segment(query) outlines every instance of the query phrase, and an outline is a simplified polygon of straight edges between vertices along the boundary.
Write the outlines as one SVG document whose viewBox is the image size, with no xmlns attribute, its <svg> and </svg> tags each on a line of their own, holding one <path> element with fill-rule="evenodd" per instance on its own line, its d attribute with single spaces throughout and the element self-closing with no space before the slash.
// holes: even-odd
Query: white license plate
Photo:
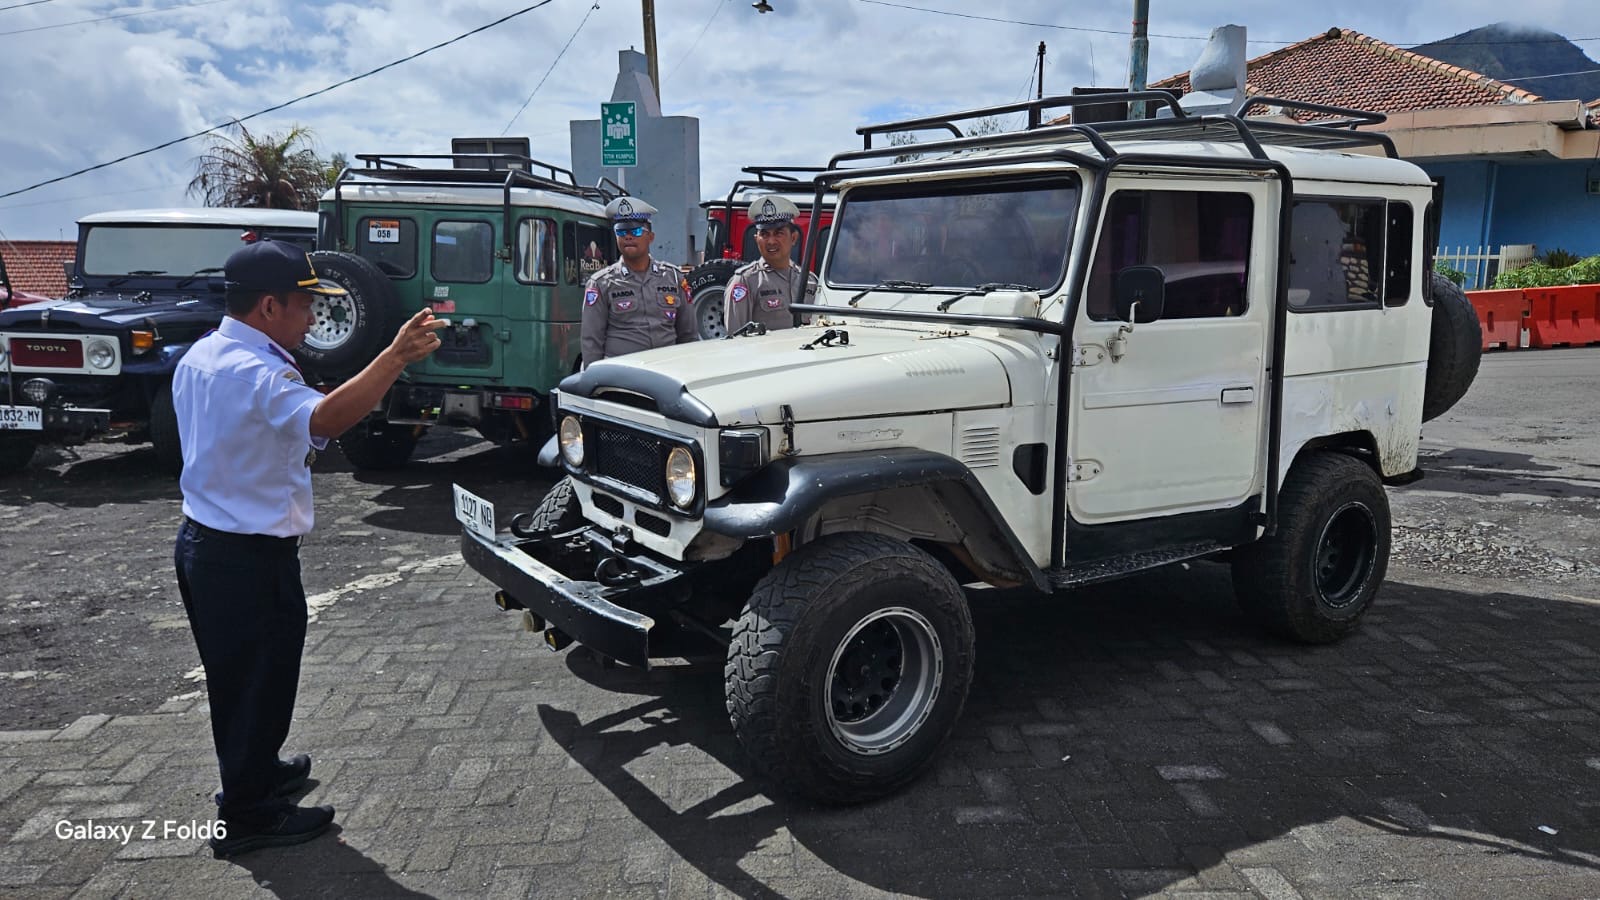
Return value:
<svg viewBox="0 0 1600 900">
<path fill-rule="evenodd" d="M 42 409 L 37 407 L 0 405 L 0 430 L 22 430 L 41 431 L 43 422 Z"/>
<path fill-rule="evenodd" d="M 454 499 L 455 517 L 465 528 L 482 537 L 492 540 L 496 537 L 494 508 L 492 504 L 453 483 L 452 488 Z"/>
</svg>

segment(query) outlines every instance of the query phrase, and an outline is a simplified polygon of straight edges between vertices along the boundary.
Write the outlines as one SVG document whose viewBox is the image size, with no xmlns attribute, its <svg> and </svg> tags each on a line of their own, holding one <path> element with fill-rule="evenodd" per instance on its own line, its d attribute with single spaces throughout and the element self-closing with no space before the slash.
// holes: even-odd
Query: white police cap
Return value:
<svg viewBox="0 0 1600 900">
<path fill-rule="evenodd" d="M 791 225 L 798 214 L 798 209 L 793 202 L 783 196 L 770 196 L 754 200 L 751 204 L 749 212 L 750 219 L 759 226 L 766 225 Z"/>
<path fill-rule="evenodd" d="M 606 216 L 612 221 L 617 223 L 628 222 L 637 222 L 648 223 L 653 216 L 658 210 L 653 206 L 637 197 L 623 196 L 615 199 L 608 203 L 605 209 Z"/>
</svg>

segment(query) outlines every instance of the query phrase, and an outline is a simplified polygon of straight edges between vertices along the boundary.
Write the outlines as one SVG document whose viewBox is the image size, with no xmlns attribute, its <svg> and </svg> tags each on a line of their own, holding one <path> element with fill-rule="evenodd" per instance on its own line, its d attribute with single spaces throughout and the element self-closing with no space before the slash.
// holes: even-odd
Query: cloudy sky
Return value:
<svg viewBox="0 0 1600 900">
<path fill-rule="evenodd" d="M 1125 85 L 1132 0 L 1098 3 L 1045 0 L 769 0 L 775 12 L 759 15 L 746 0 L 656 0 L 664 113 L 701 118 L 703 192 L 713 196 L 749 163 L 808 165 L 857 145 L 852 128 L 865 122 L 1014 101 L 1031 91 L 1036 46 L 1048 45 L 1045 90 L 1064 93 L 1076 85 Z M 493 22 L 538 0 L 377 0 L 363 4 L 277 0 L 0 0 L 0 195 L 155 146 L 327 87 Z M 449 46 L 247 123 L 258 134 L 303 124 L 313 130 L 319 152 L 447 152 L 451 135 L 528 135 L 538 158 L 565 165 L 569 159 L 568 120 L 596 117 L 615 80 L 618 49 L 643 48 L 640 6 L 636 0 L 555 0 Z M 1506 18 L 1504 0 L 1346 0 L 1338 9 L 1272 0 L 1153 0 L 1151 14 L 1150 79 L 1187 70 L 1214 25 L 1247 25 L 1253 56 L 1340 25 L 1407 47 Z M 205 139 L 197 139 L 34 190 L 0 197 L 0 239 L 72 238 L 77 216 L 110 209 L 193 204 L 184 192 Z M 1600 42 L 1591 0 L 1524 0 L 1514 6 L 1522 24 L 1558 30 L 1595 58 Z"/>
</svg>

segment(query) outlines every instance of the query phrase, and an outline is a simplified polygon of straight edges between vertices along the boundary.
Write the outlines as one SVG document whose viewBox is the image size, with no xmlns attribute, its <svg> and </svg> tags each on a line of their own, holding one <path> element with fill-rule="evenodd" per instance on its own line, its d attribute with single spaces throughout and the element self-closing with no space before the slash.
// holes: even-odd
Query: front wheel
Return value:
<svg viewBox="0 0 1600 900">
<path fill-rule="evenodd" d="M 12 433 L 0 432 L 0 476 L 12 474 L 26 467 L 33 456 L 38 443 L 38 439 Z"/>
<path fill-rule="evenodd" d="M 1362 461 L 1340 453 L 1317 452 L 1295 463 L 1279 496 L 1277 533 L 1233 552 L 1232 575 L 1236 595 L 1244 611 L 1273 634 L 1304 643 L 1329 643 L 1350 633 L 1373 602 L 1385 574 L 1390 552 L 1390 511 L 1385 491 L 1375 472 Z"/>
<path fill-rule="evenodd" d="M 725 669 L 726 704 L 734 730 L 757 770 L 784 789 L 827 804 L 859 803 L 892 793 L 913 780 L 931 762 L 961 713 L 973 675 L 974 633 L 964 594 L 950 573 L 926 553 L 902 541 L 866 532 L 828 535 L 796 551 L 759 581 L 735 626 Z"/>
<path fill-rule="evenodd" d="M 415 426 L 392 424 L 377 418 L 371 418 L 358 423 L 338 439 L 339 449 L 356 470 L 382 471 L 401 467 L 410 459 L 418 440 Z"/>
<path fill-rule="evenodd" d="M 159 468 L 165 473 L 176 476 L 181 474 L 183 462 L 178 425 L 170 384 L 159 387 L 151 402 L 149 425 L 149 435 Z"/>
<path fill-rule="evenodd" d="M 717 259 L 709 261 L 691 271 L 686 280 L 691 293 L 691 306 L 700 340 L 719 339 L 727 335 L 725 303 L 726 284 L 743 263 L 738 260 Z"/>
</svg>

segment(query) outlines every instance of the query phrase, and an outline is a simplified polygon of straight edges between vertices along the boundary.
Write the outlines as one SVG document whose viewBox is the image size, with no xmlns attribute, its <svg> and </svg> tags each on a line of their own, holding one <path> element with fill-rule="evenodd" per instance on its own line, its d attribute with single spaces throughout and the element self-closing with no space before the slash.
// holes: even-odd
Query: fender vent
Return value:
<svg viewBox="0 0 1600 900">
<path fill-rule="evenodd" d="M 959 459 L 970 468 L 997 467 L 1000 463 L 1000 436 L 998 426 L 977 426 L 962 429 L 959 445 Z"/>
</svg>

